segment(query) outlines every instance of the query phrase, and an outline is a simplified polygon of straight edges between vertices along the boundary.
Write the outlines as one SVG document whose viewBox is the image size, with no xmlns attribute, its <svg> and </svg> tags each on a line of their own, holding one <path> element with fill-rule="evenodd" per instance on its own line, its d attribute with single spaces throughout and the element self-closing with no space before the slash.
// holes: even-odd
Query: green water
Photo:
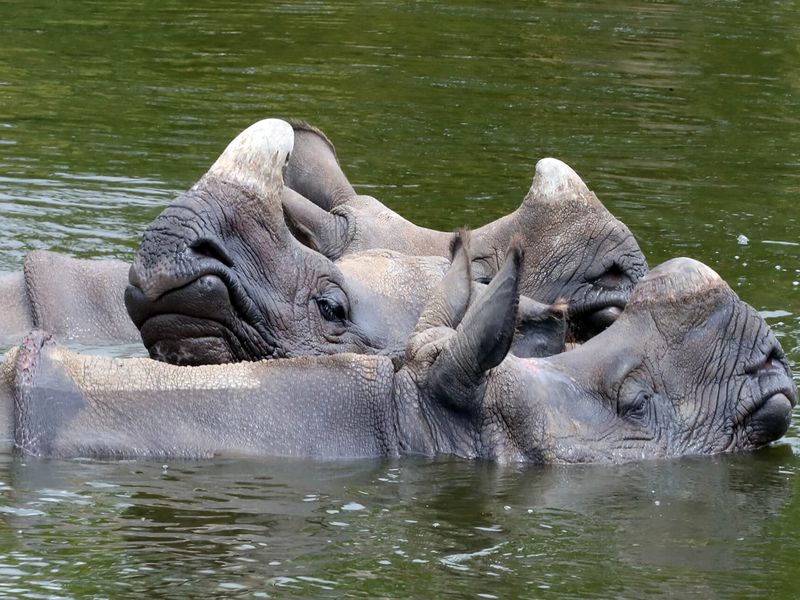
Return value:
<svg viewBox="0 0 800 600">
<path fill-rule="evenodd" d="M 26 251 L 45 247 L 84 257 L 131 257 L 142 229 L 176 193 L 194 183 L 239 129 L 267 116 L 301 117 L 321 127 L 334 141 L 344 168 L 356 186 L 421 224 L 445 229 L 480 224 L 514 209 L 528 188 L 536 159 L 553 155 L 573 165 L 606 205 L 633 230 L 652 265 L 679 254 L 706 261 L 769 320 L 797 371 L 800 360 L 800 7 L 798 1 L 528 2 L 288 2 L 7 2 L 0 3 L 0 271 L 19 269 Z M 800 594 L 796 562 L 800 545 L 800 431 L 795 427 L 781 444 L 756 454 L 608 467 L 506 467 L 458 460 L 336 463 L 234 460 L 194 463 L 44 461 L 0 455 L 0 598 L 99 598 L 152 597 L 571 598 L 797 598 Z"/>
</svg>

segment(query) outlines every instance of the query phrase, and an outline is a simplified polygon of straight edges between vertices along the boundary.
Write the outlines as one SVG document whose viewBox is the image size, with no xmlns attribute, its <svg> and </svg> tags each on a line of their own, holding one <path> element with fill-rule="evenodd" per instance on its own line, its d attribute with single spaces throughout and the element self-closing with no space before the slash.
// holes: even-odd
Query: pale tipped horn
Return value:
<svg viewBox="0 0 800 600">
<path fill-rule="evenodd" d="M 581 200 L 586 203 L 597 201 L 594 195 L 574 170 L 565 163 L 555 158 L 543 158 L 536 164 L 534 177 L 528 193 L 525 198 L 524 203 L 532 202 L 553 204 L 568 201 Z"/>
<path fill-rule="evenodd" d="M 261 197 L 266 197 L 278 190 L 283 184 L 282 170 L 293 150 L 294 132 L 290 124 L 280 119 L 264 119 L 253 124 L 234 138 L 196 186 L 202 185 L 204 179 L 211 177 L 241 185 Z"/>
</svg>

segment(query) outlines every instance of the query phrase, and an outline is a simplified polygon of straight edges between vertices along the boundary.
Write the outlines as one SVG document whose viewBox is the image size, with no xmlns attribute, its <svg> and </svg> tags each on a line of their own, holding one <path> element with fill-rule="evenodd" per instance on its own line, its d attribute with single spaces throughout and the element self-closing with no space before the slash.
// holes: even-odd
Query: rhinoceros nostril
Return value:
<svg viewBox="0 0 800 600">
<path fill-rule="evenodd" d="M 231 268 L 234 264 L 232 259 L 222 244 L 217 239 L 206 237 L 202 237 L 191 243 L 188 247 L 197 255 L 216 260 L 228 267 Z"/>
</svg>

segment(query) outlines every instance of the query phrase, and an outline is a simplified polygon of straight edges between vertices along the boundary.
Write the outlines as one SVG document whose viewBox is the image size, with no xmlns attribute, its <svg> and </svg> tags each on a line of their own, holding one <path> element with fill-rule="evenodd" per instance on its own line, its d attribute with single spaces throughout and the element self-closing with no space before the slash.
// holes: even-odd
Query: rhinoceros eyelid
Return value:
<svg viewBox="0 0 800 600">
<path fill-rule="evenodd" d="M 621 397 L 617 407 L 619 416 L 625 418 L 636 420 L 641 420 L 647 413 L 647 408 L 648 404 L 652 399 L 654 395 L 652 392 L 642 389 L 634 397 L 632 401 L 625 401 Z"/>
<path fill-rule="evenodd" d="M 606 375 L 607 379 L 610 383 L 607 388 L 610 400 L 616 404 L 619 402 L 620 393 L 625 385 L 630 383 L 630 379 L 637 376 L 644 368 L 643 363 L 639 360 L 624 360 L 619 363 Z"/>
<path fill-rule="evenodd" d="M 335 285 L 331 284 L 322 290 L 317 296 L 313 298 L 316 303 L 321 314 L 325 320 L 332 322 L 338 322 L 342 323 L 349 319 L 349 306 L 347 297 L 342 289 Z"/>
</svg>

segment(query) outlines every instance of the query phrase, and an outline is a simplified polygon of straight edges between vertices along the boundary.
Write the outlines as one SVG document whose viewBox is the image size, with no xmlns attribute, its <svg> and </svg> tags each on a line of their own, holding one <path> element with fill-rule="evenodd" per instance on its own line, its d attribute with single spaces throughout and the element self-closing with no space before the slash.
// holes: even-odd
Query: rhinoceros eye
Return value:
<svg viewBox="0 0 800 600">
<path fill-rule="evenodd" d="M 627 277 L 623 268 L 616 263 L 614 263 L 597 276 L 590 279 L 591 283 L 598 286 L 606 288 L 617 288 L 625 281 Z"/>
<path fill-rule="evenodd" d="M 648 410 L 648 405 L 652 399 L 652 393 L 641 390 L 632 398 L 622 399 L 618 405 L 618 413 L 620 417 L 632 420 L 642 420 L 646 417 Z"/>
<path fill-rule="evenodd" d="M 655 393 L 648 383 L 647 371 L 642 364 L 630 370 L 625 376 L 616 391 L 616 411 L 619 417 L 631 421 L 641 422 L 647 419 Z"/>
<path fill-rule="evenodd" d="M 326 290 L 315 299 L 319 311 L 321 315 L 325 320 L 333 322 L 342 322 L 348 319 L 348 308 L 347 299 L 343 291 L 337 287 L 333 287 Z"/>
</svg>

